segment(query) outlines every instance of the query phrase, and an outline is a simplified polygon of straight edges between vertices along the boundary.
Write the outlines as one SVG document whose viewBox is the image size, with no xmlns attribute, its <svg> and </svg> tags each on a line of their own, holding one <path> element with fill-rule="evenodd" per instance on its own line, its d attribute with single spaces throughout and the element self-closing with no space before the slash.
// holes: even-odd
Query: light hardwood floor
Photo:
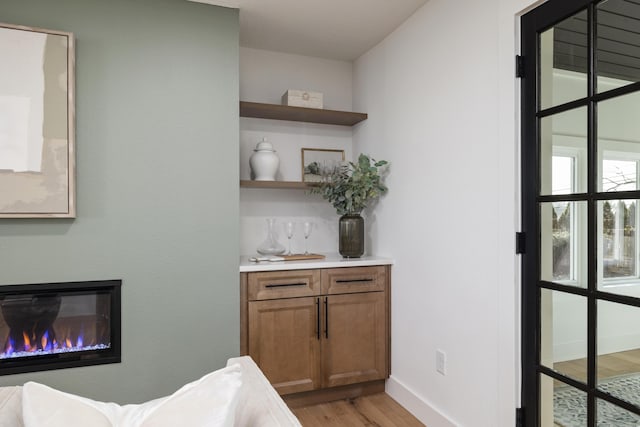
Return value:
<svg viewBox="0 0 640 427">
<path fill-rule="evenodd" d="M 304 427 L 355 427 L 359 426 L 378 427 L 402 427 L 425 426 L 390 397 L 383 393 L 353 399 L 343 400 L 294 409 L 292 410 Z M 640 371 L 640 349 L 599 356 L 598 361 L 598 371 L 600 378 L 605 378 Z M 577 379 L 586 377 L 586 359 L 579 359 L 570 361 L 556 363 L 554 368 L 559 371 Z"/>
<path fill-rule="evenodd" d="M 598 367 L 598 377 L 601 379 L 627 374 L 640 372 L 640 349 L 619 352 L 603 355 L 598 357 L 597 363 Z M 586 381 L 586 359 L 578 359 L 564 362 L 558 362 L 554 364 L 554 369 L 559 372 L 579 380 Z"/>
<path fill-rule="evenodd" d="M 424 425 L 414 417 L 405 409 L 384 392 L 354 399 L 342 400 L 293 409 L 292 410 L 304 427 L 356 427 L 360 426 L 377 427 L 418 427 Z"/>
</svg>

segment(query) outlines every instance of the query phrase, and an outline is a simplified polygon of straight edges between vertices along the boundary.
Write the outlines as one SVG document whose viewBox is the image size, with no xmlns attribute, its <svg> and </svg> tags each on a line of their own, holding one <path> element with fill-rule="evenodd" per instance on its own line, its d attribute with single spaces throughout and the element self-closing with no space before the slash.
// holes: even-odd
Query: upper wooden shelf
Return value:
<svg viewBox="0 0 640 427">
<path fill-rule="evenodd" d="M 352 126 L 368 118 L 367 113 L 362 113 L 320 109 L 289 106 L 240 101 L 240 116 L 245 117 L 280 120 L 327 124 L 346 126 Z"/>
</svg>

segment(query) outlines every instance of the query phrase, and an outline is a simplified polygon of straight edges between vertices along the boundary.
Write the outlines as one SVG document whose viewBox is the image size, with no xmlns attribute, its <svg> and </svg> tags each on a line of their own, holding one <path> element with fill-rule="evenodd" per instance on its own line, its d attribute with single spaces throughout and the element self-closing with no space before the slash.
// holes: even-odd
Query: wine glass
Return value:
<svg viewBox="0 0 640 427">
<path fill-rule="evenodd" d="M 291 246 L 291 240 L 293 236 L 295 228 L 295 224 L 293 221 L 289 221 L 284 224 L 285 229 L 285 233 L 287 237 L 288 241 L 288 251 L 286 255 L 292 255 Z"/>
<path fill-rule="evenodd" d="M 310 235 L 313 228 L 313 223 L 308 221 L 307 221 L 303 223 L 303 230 L 305 241 L 305 250 L 304 254 L 309 256 L 308 245 L 308 239 Z"/>
</svg>

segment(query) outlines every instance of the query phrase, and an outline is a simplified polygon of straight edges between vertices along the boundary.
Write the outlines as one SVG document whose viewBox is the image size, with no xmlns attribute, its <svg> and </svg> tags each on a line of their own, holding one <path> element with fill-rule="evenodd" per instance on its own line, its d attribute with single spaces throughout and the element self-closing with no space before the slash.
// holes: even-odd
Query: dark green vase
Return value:
<svg viewBox="0 0 640 427">
<path fill-rule="evenodd" d="M 360 214 L 345 214 L 339 218 L 339 253 L 346 258 L 360 258 L 364 253 L 364 220 Z"/>
</svg>

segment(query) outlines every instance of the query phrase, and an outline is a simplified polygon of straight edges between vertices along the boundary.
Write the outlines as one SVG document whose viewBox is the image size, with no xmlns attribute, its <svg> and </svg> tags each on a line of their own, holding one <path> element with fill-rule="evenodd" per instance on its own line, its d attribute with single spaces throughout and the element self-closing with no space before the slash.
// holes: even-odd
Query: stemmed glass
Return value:
<svg viewBox="0 0 640 427">
<path fill-rule="evenodd" d="M 289 221 L 284 224 L 285 230 L 286 235 L 288 240 L 288 251 L 286 255 L 292 255 L 291 246 L 291 240 L 293 236 L 295 227 L 295 223 L 291 221 Z"/>
<path fill-rule="evenodd" d="M 304 254 L 309 256 L 308 245 L 308 239 L 311 233 L 313 227 L 313 223 L 308 221 L 303 223 L 303 230 L 305 241 L 305 250 Z"/>
</svg>

